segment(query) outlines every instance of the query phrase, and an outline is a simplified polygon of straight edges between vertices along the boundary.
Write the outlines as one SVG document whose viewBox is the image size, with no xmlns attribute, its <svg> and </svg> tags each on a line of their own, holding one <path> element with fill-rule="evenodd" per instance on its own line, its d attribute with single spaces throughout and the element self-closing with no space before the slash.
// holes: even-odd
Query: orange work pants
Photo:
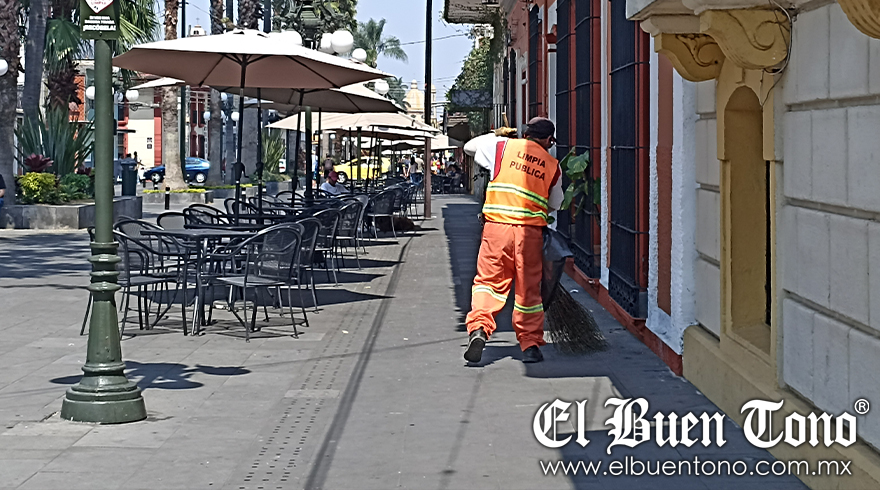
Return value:
<svg viewBox="0 0 880 490">
<path fill-rule="evenodd" d="M 468 334 L 482 327 L 488 337 L 496 330 L 495 317 L 505 305 L 513 280 L 516 280 L 513 325 L 517 339 L 523 351 L 532 346 L 541 346 L 545 344 L 543 336 L 544 313 L 541 294 L 543 236 L 541 227 L 485 222 L 477 266 L 477 272 L 472 290 L 472 308 L 466 319 Z"/>
</svg>

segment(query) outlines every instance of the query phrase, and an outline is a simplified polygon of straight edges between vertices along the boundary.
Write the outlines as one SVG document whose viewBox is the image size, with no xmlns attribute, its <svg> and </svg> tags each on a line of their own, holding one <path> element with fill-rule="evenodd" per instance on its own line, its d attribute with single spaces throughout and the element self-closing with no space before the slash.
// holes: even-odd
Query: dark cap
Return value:
<svg viewBox="0 0 880 490">
<path fill-rule="evenodd" d="M 551 120 L 543 117 L 535 117 L 528 122 L 525 134 L 527 136 L 539 139 L 547 138 L 554 135 L 555 131 L 555 126 Z"/>
</svg>

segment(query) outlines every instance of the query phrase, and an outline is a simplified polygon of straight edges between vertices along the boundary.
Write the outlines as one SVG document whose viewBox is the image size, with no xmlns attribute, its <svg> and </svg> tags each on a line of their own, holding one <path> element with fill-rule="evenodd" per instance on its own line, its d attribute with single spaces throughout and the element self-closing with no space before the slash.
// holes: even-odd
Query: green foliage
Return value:
<svg viewBox="0 0 880 490">
<path fill-rule="evenodd" d="M 53 161 L 52 171 L 60 177 L 72 173 L 78 168 L 83 166 L 84 162 L 92 152 L 94 143 L 92 125 L 69 121 L 67 108 L 48 108 L 44 117 L 41 113 L 36 122 L 27 120 L 17 128 L 16 134 L 20 142 L 17 157 L 19 163 L 24 164 L 25 159 L 33 155 L 41 155 Z"/>
<path fill-rule="evenodd" d="M 23 160 L 23 165 L 27 170 L 29 172 L 46 172 L 53 164 L 52 160 L 42 155 L 32 154 Z"/>
<path fill-rule="evenodd" d="M 92 176 L 81 174 L 68 174 L 60 177 L 60 186 L 63 192 L 73 199 L 86 199 L 94 197 L 94 180 Z"/>
<path fill-rule="evenodd" d="M 291 180 L 291 178 L 289 175 L 277 173 L 269 172 L 264 172 L 263 179 L 264 182 L 285 182 Z"/>
<path fill-rule="evenodd" d="M 359 23 L 357 30 L 353 33 L 354 37 L 354 47 L 364 49 L 367 53 L 367 58 L 366 63 L 374 68 L 377 67 L 378 58 L 380 55 L 405 62 L 409 61 L 405 51 L 400 44 L 400 40 L 394 36 L 384 36 L 383 33 L 386 23 L 386 19 L 382 19 L 378 21 L 371 19 L 365 23 Z"/>
<path fill-rule="evenodd" d="M 59 204 L 68 200 L 59 186 L 57 177 L 53 174 L 47 173 L 29 172 L 23 176 L 17 177 L 16 182 L 18 190 L 17 195 L 20 202 L 24 204 Z"/>
<path fill-rule="evenodd" d="M 320 23 L 318 39 L 322 33 L 331 33 L 339 29 L 345 29 L 353 32 L 357 29 L 356 14 L 357 0 L 315 0 L 313 4 Z M 297 0 L 271 0 L 273 16 L 272 21 L 272 29 L 276 31 L 281 30 L 295 30 L 300 33 L 304 32 L 300 16 L 304 2 Z"/>
<path fill-rule="evenodd" d="M 562 172 L 566 174 L 570 181 L 568 188 L 564 192 L 564 199 L 560 209 L 566 209 L 570 207 L 574 201 L 578 203 L 574 215 L 580 214 L 587 200 L 581 198 L 592 195 L 593 200 L 592 205 L 596 206 L 600 206 L 600 179 L 595 179 L 590 176 L 590 170 L 591 164 L 588 153 L 576 155 L 573 149 L 569 154 L 564 157 L 559 163 Z"/>
<path fill-rule="evenodd" d="M 456 79 L 453 85 L 447 93 L 446 100 L 453 100 L 452 94 L 456 91 L 485 90 L 491 91 L 493 86 L 494 68 L 494 61 L 492 57 L 492 39 L 485 37 L 480 39 L 478 45 L 473 48 L 464 62 L 461 72 Z M 472 132 L 478 134 L 488 130 L 488 123 L 486 111 L 471 111 L 467 112 L 469 124 Z M 448 111 L 453 112 L 461 112 L 467 109 L 450 104 Z"/>
<path fill-rule="evenodd" d="M 286 142 L 281 130 L 275 129 L 265 129 L 263 133 L 262 144 L 262 148 L 264 160 L 264 169 L 263 173 L 264 181 L 267 181 L 267 174 L 279 174 L 279 161 L 285 158 L 286 152 Z"/>
</svg>

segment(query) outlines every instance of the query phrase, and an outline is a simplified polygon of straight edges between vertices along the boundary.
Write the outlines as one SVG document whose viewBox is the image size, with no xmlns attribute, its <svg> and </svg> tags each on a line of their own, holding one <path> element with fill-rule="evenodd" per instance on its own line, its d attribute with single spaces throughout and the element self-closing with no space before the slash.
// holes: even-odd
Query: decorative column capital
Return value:
<svg viewBox="0 0 880 490">
<path fill-rule="evenodd" d="M 786 16 L 777 10 L 749 9 L 745 10 L 706 10 L 700 14 L 700 32 L 711 36 L 717 43 L 724 55 L 738 66 L 747 69 L 764 69 L 779 65 L 786 59 L 791 35 L 791 27 Z"/>
<path fill-rule="evenodd" d="M 654 37 L 655 45 L 655 51 L 664 55 L 668 58 L 678 73 L 684 78 L 693 82 L 705 81 L 717 78 L 724 58 L 722 51 L 712 37 L 704 34 L 661 34 Z"/>
<path fill-rule="evenodd" d="M 880 0 L 838 0 L 838 2 L 850 21 L 858 30 L 871 37 L 876 38 L 880 38 Z"/>
</svg>

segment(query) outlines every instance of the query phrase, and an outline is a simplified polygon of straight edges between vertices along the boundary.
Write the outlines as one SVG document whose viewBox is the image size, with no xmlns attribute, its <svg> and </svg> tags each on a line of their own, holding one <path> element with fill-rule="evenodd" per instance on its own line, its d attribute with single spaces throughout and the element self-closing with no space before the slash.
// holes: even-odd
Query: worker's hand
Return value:
<svg viewBox="0 0 880 490">
<path fill-rule="evenodd" d="M 480 224 L 482 228 L 485 224 L 485 218 L 483 214 L 484 213 L 478 213 L 477 217 L 480 223 Z"/>
<path fill-rule="evenodd" d="M 515 138 L 517 135 L 517 131 L 515 128 L 507 127 L 500 127 L 496 129 L 495 128 L 494 132 L 496 136 L 511 138 Z"/>
</svg>

